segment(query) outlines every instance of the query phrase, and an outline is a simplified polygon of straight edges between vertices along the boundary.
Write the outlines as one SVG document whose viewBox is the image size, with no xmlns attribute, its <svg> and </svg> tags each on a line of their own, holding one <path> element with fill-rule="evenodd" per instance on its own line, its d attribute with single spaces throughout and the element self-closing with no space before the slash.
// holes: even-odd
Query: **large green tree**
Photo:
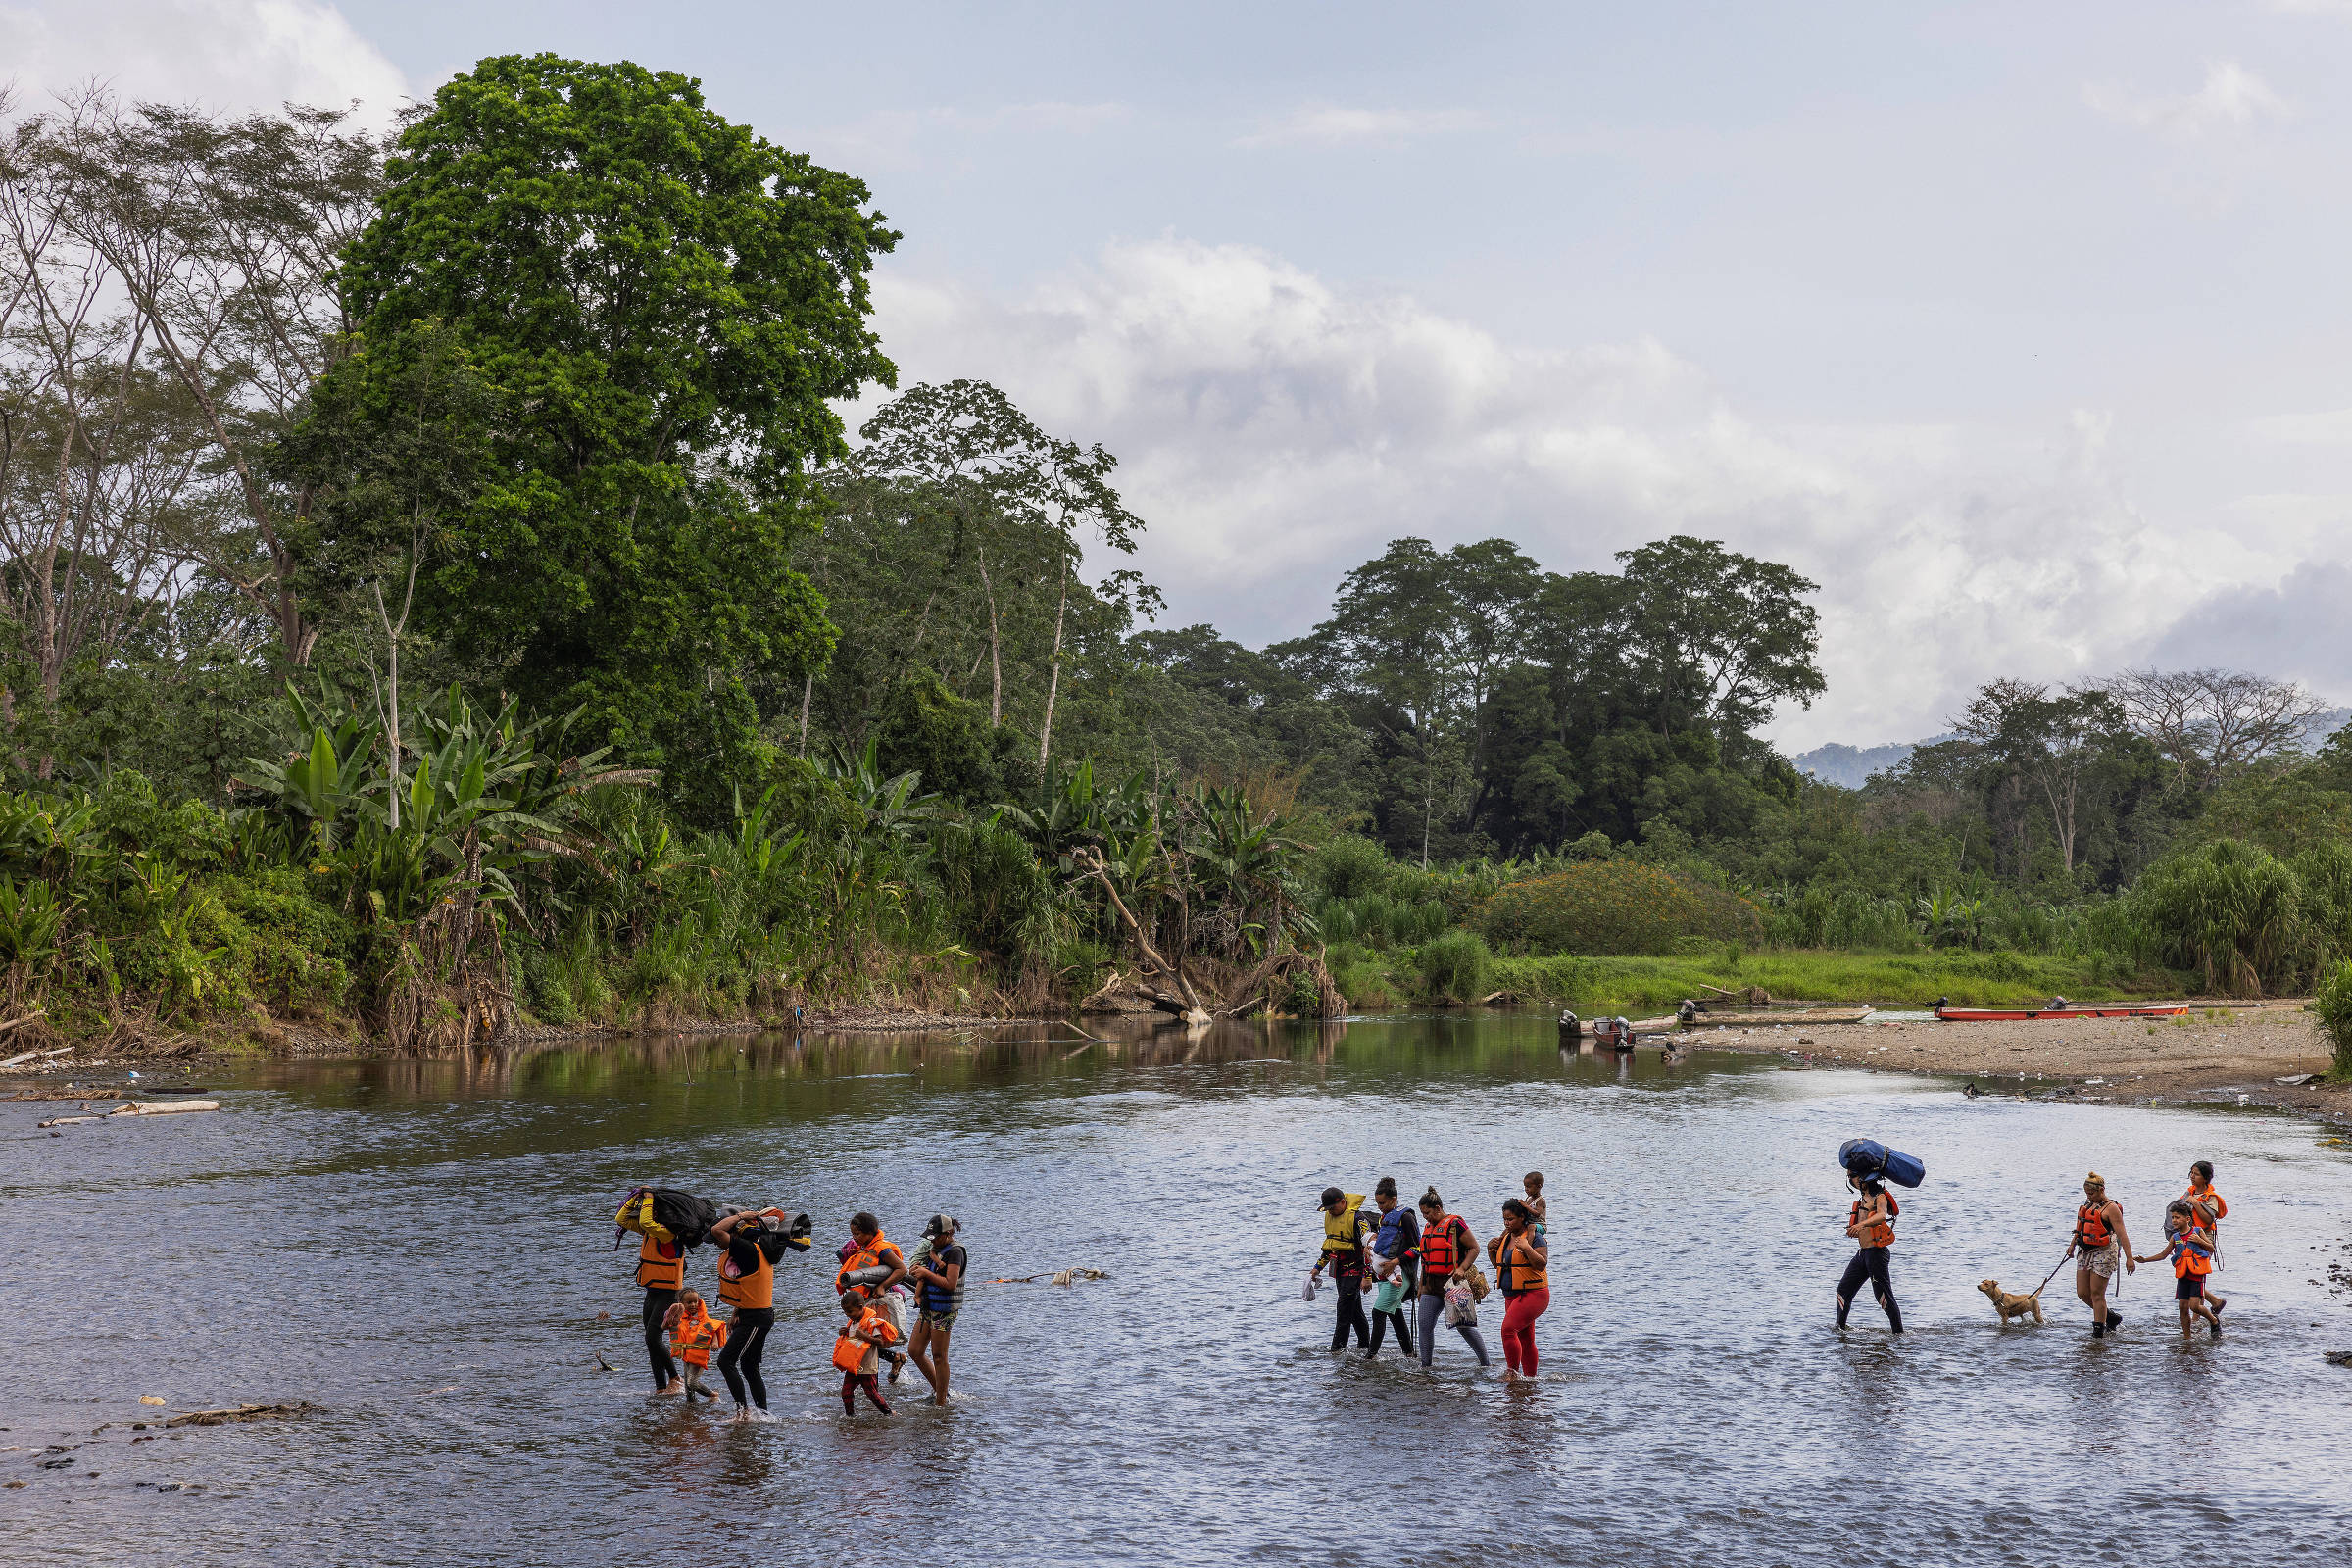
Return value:
<svg viewBox="0 0 2352 1568">
<path fill-rule="evenodd" d="M 347 251 L 342 278 L 357 311 L 362 347 L 345 373 L 403 382 L 447 323 L 497 399 L 486 482 L 435 531 L 417 584 L 418 616 L 479 673 L 543 705 L 587 706 L 587 727 L 632 760 L 664 767 L 681 795 L 757 767 L 760 715 L 752 692 L 822 661 L 833 639 L 820 597 L 789 562 L 794 539 L 810 527 L 808 475 L 846 451 L 835 402 L 896 377 L 869 325 L 868 268 L 896 242 L 858 181 L 777 147 L 708 109 L 696 80 L 628 64 L 587 64 L 545 56 L 490 58 L 447 83 L 398 138 L 378 218 Z"/>
</svg>

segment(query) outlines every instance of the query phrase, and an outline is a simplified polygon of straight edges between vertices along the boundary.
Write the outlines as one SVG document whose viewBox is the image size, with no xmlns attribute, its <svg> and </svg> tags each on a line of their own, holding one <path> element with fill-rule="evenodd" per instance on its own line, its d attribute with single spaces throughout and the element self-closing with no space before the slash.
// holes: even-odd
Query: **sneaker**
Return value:
<svg viewBox="0 0 2352 1568">
<path fill-rule="evenodd" d="M 2107 1325 L 2103 1322 L 2094 1322 L 2091 1332 L 2094 1339 L 2103 1338 L 2107 1331 Z"/>
<path fill-rule="evenodd" d="M 2211 1338 L 2218 1339 L 2222 1332 L 2220 1323 L 2216 1320 L 2209 1323 L 2209 1333 Z"/>
<path fill-rule="evenodd" d="M 2120 1312 L 2110 1308 L 2106 1315 L 2105 1326 L 2112 1329 L 2120 1327 L 2124 1319 Z"/>
</svg>

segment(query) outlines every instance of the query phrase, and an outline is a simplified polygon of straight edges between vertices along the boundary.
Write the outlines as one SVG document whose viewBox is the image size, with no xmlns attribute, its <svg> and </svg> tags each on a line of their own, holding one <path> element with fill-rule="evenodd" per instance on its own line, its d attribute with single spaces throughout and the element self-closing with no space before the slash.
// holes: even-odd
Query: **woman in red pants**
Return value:
<svg viewBox="0 0 2352 1568">
<path fill-rule="evenodd" d="M 1534 1336 L 1534 1321 L 1547 1309 L 1550 1298 L 1547 1282 L 1547 1240 L 1535 1226 L 1533 1212 L 1523 1200 L 1514 1197 L 1503 1203 L 1503 1231 L 1489 1243 L 1488 1250 L 1496 1270 L 1496 1282 L 1506 1301 L 1501 1330 L 1507 1371 L 1532 1378 L 1537 1374 L 1538 1357 Z"/>
</svg>

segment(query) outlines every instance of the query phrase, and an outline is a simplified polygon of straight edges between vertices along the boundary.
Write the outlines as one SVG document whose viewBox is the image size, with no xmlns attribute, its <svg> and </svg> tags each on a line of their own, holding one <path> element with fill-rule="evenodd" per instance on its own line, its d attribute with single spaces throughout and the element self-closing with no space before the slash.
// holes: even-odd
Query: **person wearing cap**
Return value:
<svg viewBox="0 0 2352 1568">
<path fill-rule="evenodd" d="M 949 1399 L 949 1349 L 952 1331 L 962 1304 L 967 1254 L 956 1239 L 958 1223 L 952 1215 L 934 1214 L 923 1229 L 925 1248 L 907 1273 L 917 1289 L 918 1317 L 907 1346 L 911 1362 L 933 1387 L 935 1404 L 946 1405 Z"/>
<path fill-rule="evenodd" d="M 1370 1288 L 1364 1238 L 1370 1223 L 1359 1213 L 1365 1195 L 1346 1193 L 1336 1186 L 1324 1189 L 1318 1201 L 1324 1217 L 1322 1249 L 1312 1274 L 1319 1277 L 1327 1267 L 1331 1270 L 1337 1299 L 1335 1328 L 1330 1348 L 1335 1352 L 1344 1348 L 1351 1331 L 1360 1348 L 1371 1349 L 1371 1333 L 1362 1298 Z"/>
<path fill-rule="evenodd" d="M 2082 1185 L 2085 1200 L 2079 1206 L 2068 1257 L 2079 1257 L 2076 1280 L 2078 1298 L 2091 1308 L 2093 1338 L 2101 1337 L 2122 1323 L 2122 1314 L 2106 1305 L 2106 1293 L 2120 1266 L 2127 1275 L 2136 1268 L 2120 1203 L 2107 1197 L 2105 1179 L 2094 1171 L 2087 1175 Z"/>
</svg>

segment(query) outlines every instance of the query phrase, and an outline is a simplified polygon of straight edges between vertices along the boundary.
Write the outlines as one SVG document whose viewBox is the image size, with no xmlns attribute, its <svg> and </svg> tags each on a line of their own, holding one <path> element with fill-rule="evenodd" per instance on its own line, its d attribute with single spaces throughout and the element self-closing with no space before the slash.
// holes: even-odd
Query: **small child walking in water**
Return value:
<svg viewBox="0 0 2352 1568">
<path fill-rule="evenodd" d="M 2206 1318 L 2212 1337 L 2220 1337 L 2219 1309 L 2206 1297 L 2205 1282 L 2213 1267 L 2213 1236 L 2204 1219 L 2189 1200 L 2178 1199 L 2168 1205 L 2165 1224 L 2166 1246 L 2135 1262 L 2149 1262 L 2170 1256 L 2174 1263 L 2177 1281 L 2176 1299 L 2184 1340 L 2193 1334 L 2193 1314 Z"/>
<path fill-rule="evenodd" d="M 845 1325 L 837 1337 L 831 1360 L 843 1373 L 841 1396 L 846 1414 L 855 1416 L 857 1392 L 862 1388 L 870 1402 L 886 1416 L 893 1410 L 880 1389 L 877 1377 L 878 1349 L 896 1340 L 896 1332 L 886 1315 L 870 1304 L 866 1291 L 855 1286 L 842 1296 L 840 1303 L 845 1315 Z"/>
<path fill-rule="evenodd" d="M 684 1368 L 684 1390 L 689 1399 L 698 1395 L 715 1403 L 718 1395 L 702 1379 L 713 1351 L 724 1347 L 728 1325 L 710 1315 L 703 1298 L 695 1291 L 687 1288 L 665 1313 L 662 1326 L 668 1332 L 672 1354 Z"/>
</svg>

